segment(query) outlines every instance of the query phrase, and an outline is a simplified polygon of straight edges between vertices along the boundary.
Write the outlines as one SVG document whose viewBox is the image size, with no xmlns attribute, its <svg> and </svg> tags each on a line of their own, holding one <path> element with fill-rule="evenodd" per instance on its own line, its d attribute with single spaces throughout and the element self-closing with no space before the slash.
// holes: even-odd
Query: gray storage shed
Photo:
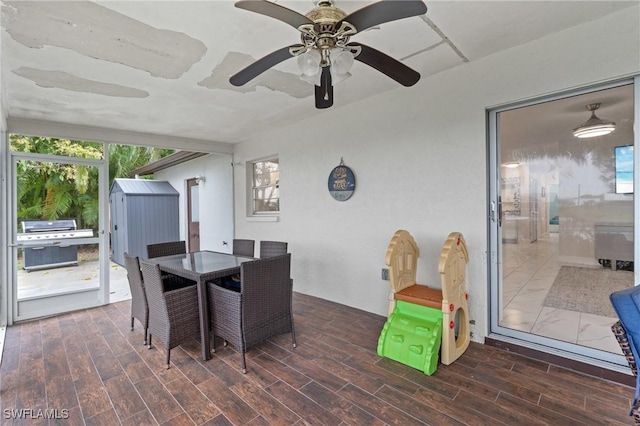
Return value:
<svg viewBox="0 0 640 426">
<path fill-rule="evenodd" d="M 179 240 L 179 193 L 166 181 L 159 181 L 139 179 L 115 179 L 110 190 L 111 237 L 112 261 L 124 267 L 124 253 L 143 258 L 147 258 L 146 245 L 155 243 Z"/>
</svg>

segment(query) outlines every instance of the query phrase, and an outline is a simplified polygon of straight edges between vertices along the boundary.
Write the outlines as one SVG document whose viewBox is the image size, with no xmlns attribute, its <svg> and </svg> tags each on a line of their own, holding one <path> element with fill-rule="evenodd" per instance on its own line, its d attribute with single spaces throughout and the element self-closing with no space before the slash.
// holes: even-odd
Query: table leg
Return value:
<svg viewBox="0 0 640 426">
<path fill-rule="evenodd" d="M 208 314 L 208 310 L 207 289 L 206 282 L 199 280 L 198 279 L 197 286 L 199 301 L 199 311 L 201 335 L 202 357 L 204 361 L 209 360 L 211 356 L 210 351 L 209 325 Z"/>
</svg>

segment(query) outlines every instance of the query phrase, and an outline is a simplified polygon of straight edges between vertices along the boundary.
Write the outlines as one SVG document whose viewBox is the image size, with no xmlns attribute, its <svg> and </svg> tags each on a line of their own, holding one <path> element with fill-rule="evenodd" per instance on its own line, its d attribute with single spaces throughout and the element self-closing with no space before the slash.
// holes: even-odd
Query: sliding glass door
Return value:
<svg viewBox="0 0 640 426">
<path fill-rule="evenodd" d="M 491 155 L 494 162 L 491 173 L 491 297 L 492 305 L 491 331 L 494 335 L 538 345 L 602 362 L 624 365 L 620 349 L 609 327 L 617 320 L 608 298 L 611 292 L 630 287 L 636 283 L 634 239 L 635 230 L 633 178 L 634 140 L 634 99 L 636 87 L 631 80 L 588 90 L 497 109 L 490 112 Z M 574 130 L 589 119 L 596 104 L 598 118 L 615 123 L 615 130 L 609 134 L 588 138 L 574 137 Z"/>
</svg>

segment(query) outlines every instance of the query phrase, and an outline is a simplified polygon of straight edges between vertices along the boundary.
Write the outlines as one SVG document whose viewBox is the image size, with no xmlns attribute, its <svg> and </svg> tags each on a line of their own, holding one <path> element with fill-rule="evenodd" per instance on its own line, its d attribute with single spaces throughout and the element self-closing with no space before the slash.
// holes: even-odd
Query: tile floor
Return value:
<svg viewBox="0 0 640 426">
<path fill-rule="evenodd" d="M 618 319 L 571 311 L 546 307 L 542 304 L 561 266 L 557 260 L 558 254 L 557 234 L 551 234 L 549 238 L 539 240 L 535 243 L 503 244 L 504 252 L 503 260 L 504 278 L 503 300 L 504 304 L 503 315 L 500 325 L 505 327 L 618 354 L 621 350 L 609 327 Z"/>
<path fill-rule="evenodd" d="M 358 426 L 397 425 L 408 426 L 431 425 L 508 426 L 630 425 L 634 422 L 628 414 L 634 388 L 474 342 L 452 365 L 439 365 L 433 376 L 376 354 L 377 340 L 386 318 L 311 296 L 294 293 L 293 301 L 297 346 L 293 349 L 289 333 L 277 336 L 249 349 L 247 374 L 240 373 L 240 355 L 229 345 L 225 347 L 220 341 L 210 361 L 202 361 L 199 341 L 193 340 L 171 350 L 171 369 L 164 369 L 164 348 L 156 345 L 150 350 L 143 346 L 141 327 L 130 330 L 130 302 L 126 301 L 14 325 L 7 329 L 7 338 L 0 370 L 0 406 L 4 416 L 0 425 L 191 425 Z M 59 419 L 34 418 L 37 412 L 53 414 Z"/>
</svg>

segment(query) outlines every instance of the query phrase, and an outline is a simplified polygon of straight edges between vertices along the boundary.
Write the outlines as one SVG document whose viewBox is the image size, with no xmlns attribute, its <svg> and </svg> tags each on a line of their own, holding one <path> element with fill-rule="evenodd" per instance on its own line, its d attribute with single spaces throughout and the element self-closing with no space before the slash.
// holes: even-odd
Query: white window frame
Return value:
<svg viewBox="0 0 640 426">
<path fill-rule="evenodd" d="M 272 162 L 278 164 L 278 175 L 280 170 L 280 160 L 278 155 L 271 155 L 247 162 L 248 167 L 246 168 L 247 172 L 247 215 L 251 217 L 269 217 L 278 216 L 280 212 L 279 178 L 277 183 L 262 186 L 262 188 L 266 188 L 270 187 L 277 188 L 278 192 L 278 210 L 262 211 L 256 211 L 254 192 L 259 188 L 254 185 L 254 176 L 255 164 L 265 162 Z"/>
</svg>

